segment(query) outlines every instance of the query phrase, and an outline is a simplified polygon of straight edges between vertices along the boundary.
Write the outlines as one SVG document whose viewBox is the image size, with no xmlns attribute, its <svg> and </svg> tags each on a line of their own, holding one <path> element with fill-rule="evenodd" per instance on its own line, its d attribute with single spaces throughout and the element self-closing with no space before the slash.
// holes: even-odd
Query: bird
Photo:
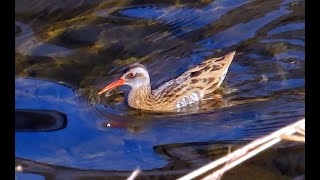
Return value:
<svg viewBox="0 0 320 180">
<path fill-rule="evenodd" d="M 150 78 L 147 68 L 143 65 L 139 63 L 135 63 L 131 65 L 123 71 L 119 78 L 107 85 L 98 92 L 98 96 L 118 86 L 127 85 L 131 87 L 127 98 L 127 102 L 130 107 L 141 110 L 163 112 L 175 112 L 182 108 L 191 105 L 193 105 L 201 100 L 204 96 L 212 94 L 216 90 L 217 90 L 225 78 L 229 67 L 237 51 L 232 51 L 223 56 L 216 58 L 211 58 L 187 70 L 178 76 L 157 86 L 155 89 L 151 89 Z"/>
</svg>

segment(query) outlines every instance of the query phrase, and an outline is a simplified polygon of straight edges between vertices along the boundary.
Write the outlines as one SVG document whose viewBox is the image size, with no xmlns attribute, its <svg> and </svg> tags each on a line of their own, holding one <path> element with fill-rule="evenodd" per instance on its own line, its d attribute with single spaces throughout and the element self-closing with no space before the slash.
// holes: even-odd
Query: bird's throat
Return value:
<svg viewBox="0 0 320 180">
<path fill-rule="evenodd" d="M 141 87 L 136 87 L 131 89 L 128 96 L 128 105 L 131 107 L 139 109 L 144 109 L 143 107 L 147 105 L 149 101 L 152 94 L 151 93 L 151 87 L 149 86 L 139 86 Z"/>
</svg>

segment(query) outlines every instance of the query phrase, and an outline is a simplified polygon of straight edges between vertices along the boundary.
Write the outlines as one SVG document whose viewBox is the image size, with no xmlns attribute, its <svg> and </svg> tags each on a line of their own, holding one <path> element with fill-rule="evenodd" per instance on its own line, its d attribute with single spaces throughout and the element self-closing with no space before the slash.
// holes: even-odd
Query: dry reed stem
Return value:
<svg viewBox="0 0 320 180">
<path fill-rule="evenodd" d="M 189 180 L 204 174 L 216 167 L 224 163 L 228 162 L 228 164 L 212 173 L 203 179 L 208 179 L 215 180 L 219 179 L 223 173 L 239 164 L 257 154 L 267 149 L 282 140 L 281 137 L 283 135 L 291 135 L 295 133 L 300 129 L 303 134 L 305 127 L 305 118 L 297 122 L 280 129 L 266 136 L 257 139 L 237 150 L 221 158 L 190 173 L 178 179 L 181 180 Z"/>
<path fill-rule="evenodd" d="M 284 140 L 291 141 L 301 142 L 305 142 L 305 136 L 291 135 L 283 135 L 280 137 Z"/>
<path fill-rule="evenodd" d="M 141 171 L 140 169 L 137 169 L 133 171 L 131 175 L 126 179 L 129 180 L 134 180 L 138 175 L 139 173 L 140 175 Z"/>
<path fill-rule="evenodd" d="M 297 132 L 303 135 L 304 137 L 305 135 L 305 127 L 298 127 L 297 130 Z"/>
</svg>

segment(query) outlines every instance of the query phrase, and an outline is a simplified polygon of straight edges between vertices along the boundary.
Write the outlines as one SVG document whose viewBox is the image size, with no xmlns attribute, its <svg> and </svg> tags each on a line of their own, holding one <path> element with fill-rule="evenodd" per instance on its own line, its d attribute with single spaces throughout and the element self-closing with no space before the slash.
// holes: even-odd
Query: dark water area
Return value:
<svg viewBox="0 0 320 180">
<path fill-rule="evenodd" d="M 104 1 L 100 0 L 74 1 L 16 0 L 15 59 L 16 80 L 15 101 L 17 118 L 15 143 L 16 164 L 23 164 L 24 173 L 17 173 L 17 179 L 124 179 L 137 167 L 143 170 L 142 179 L 168 178 L 174 179 L 226 154 L 230 145 L 233 149 L 305 117 L 305 12 L 304 1 L 287 0 L 253 1 L 241 0 L 189 1 Z M 127 87 L 121 87 L 101 96 L 96 95 L 102 87 L 116 78 L 129 65 L 136 62 L 144 64 L 150 73 L 152 88 L 172 78 L 207 59 L 224 55 L 232 51 L 238 51 L 219 92 L 223 97 L 223 102 L 219 103 L 211 99 L 204 100 L 201 107 L 189 111 L 170 113 L 154 113 L 131 109 L 125 102 Z M 250 169 L 264 169 L 265 174 L 261 173 L 250 176 L 260 179 L 289 179 L 304 174 L 304 146 L 300 144 L 280 146 L 262 154 L 258 162 L 279 159 L 278 163 L 258 164 L 254 159 L 246 163 L 250 168 L 242 169 L 236 168 L 226 175 L 226 179 L 233 179 L 232 173 L 241 172 L 239 177 L 249 177 Z M 286 157 L 297 158 L 297 163 L 286 164 Z M 300 167 L 299 171 L 290 171 L 296 167 Z"/>
</svg>

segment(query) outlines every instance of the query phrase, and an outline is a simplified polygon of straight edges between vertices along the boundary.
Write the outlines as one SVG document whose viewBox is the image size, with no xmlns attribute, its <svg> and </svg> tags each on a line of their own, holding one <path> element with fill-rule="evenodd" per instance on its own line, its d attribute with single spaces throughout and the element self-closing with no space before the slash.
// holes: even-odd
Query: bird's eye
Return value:
<svg viewBox="0 0 320 180">
<path fill-rule="evenodd" d="M 136 75 L 133 73 L 129 73 L 128 76 L 130 78 L 132 78 Z"/>
</svg>

